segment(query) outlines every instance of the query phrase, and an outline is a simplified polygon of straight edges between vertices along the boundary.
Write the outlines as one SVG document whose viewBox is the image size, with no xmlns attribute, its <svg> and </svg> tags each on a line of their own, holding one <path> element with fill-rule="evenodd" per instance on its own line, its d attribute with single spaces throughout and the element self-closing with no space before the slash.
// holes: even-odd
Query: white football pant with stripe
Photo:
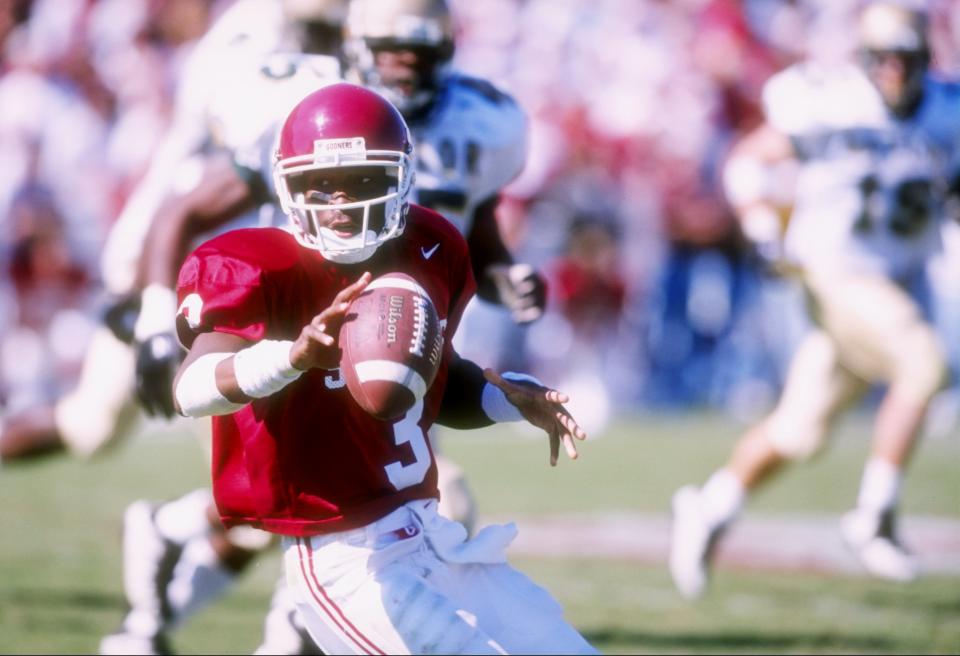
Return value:
<svg viewBox="0 0 960 656">
<path fill-rule="evenodd" d="M 549 593 L 506 563 L 504 549 L 517 533 L 514 525 L 486 527 L 469 541 L 463 527 L 436 514 L 436 501 L 414 501 L 364 528 L 308 538 L 284 538 L 283 547 L 287 579 L 307 629 L 325 654 L 593 654 L 598 653 L 563 617 L 562 609 Z"/>
</svg>

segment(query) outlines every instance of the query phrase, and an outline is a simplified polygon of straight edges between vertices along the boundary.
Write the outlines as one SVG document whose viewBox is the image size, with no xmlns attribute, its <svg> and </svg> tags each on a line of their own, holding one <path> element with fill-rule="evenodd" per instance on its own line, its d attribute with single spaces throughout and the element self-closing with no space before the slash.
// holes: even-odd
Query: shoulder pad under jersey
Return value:
<svg viewBox="0 0 960 656">
<path fill-rule="evenodd" d="M 460 75 L 453 75 L 446 79 L 435 108 L 425 119 L 411 124 L 417 159 L 417 195 L 422 204 L 434 207 L 456 222 L 458 218 L 450 214 L 469 214 L 478 204 L 497 193 L 520 173 L 526 162 L 527 121 L 525 112 L 512 97 L 485 81 Z M 437 206 L 428 200 L 431 193 L 450 196 Z M 469 222 L 470 216 L 462 216 L 459 221 Z M 455 208 L 458 194 L 461 210 Z M 468 226 L 464 223 L 460 229 L 465 231 Z"/>
<path fill-rule="evenodd" d="M 917 113 L 916 120 L 922 124 L 924 129 L 936 142 L 952 151 L 955 159 L 960 162 L 960 125 L 960 80 L 942 79 L 929 75 L 925 82 L 924 91 L 924 102 Z"/>
<path fill-rule="evenodd" d="M 191 115 L 198 121 L 202 121 L 205 110 L 211 98 L 218 89 L 221 76 L 230 75 L 232 70 L 243 62 L 277 49 L 281 41 L 283 30 L 283 14 L 279 3 L 256 0 L 238 0 L 219 16 L 193 48 L 185 61 L 176 94 L 177 113 Z"/>
<path fill-rule="evenodd" d="M 767 119 L 775 128 L 791 136 L 854 124 L 877 124 L 885 121 L 887 112 L 878 95 L 858 66 L 850 62 L 836 63 L 828 66 L 820 62 L 802 62 L 789 67 L 770 78 L 763 90 L 763 102 Z"/>
<path fill-rule="evenodd" d="M 206 110 L 207 121 L 214 143 L 231 149 L 245 148 L 258 141 L 263 133 L 288 113 L 293 106 L 309 93 L 320 87 L 340 80 L 340 62 L 331 56 L 284 52 L 275 52 L 264 55 L 257 55 L 242 59 L 218 78 Z"/>
</svg>

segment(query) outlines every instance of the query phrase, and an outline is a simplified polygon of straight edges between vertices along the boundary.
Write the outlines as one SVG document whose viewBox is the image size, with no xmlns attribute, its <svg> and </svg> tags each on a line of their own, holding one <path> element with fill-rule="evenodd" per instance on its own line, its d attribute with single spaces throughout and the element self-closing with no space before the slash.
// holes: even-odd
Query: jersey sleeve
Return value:
<svg viewBox="0 0 960 656">
<path fill-rule="evenodd" d="M 514 98 L 483 81 L 470 78 L 461 78 L 460 84 L 468 86 L 475 94 L 476 121 L 483 129 L 477 140 L 480 151 L 476 157 L 477 175 L 474 192 L 474 201 L 479 203 L 494 195 L 519 176 L 526 164 L 528 133 L 528 122 L 526 113 Z"/>
<path fill-rule="evenodd" d="M 263 339 L 266 334 L 267 307 L 263 271 L 258 265 L 239 255 L 217 247 L 216 239 L 201 246 L 187 258 L 180 270 L 177 287 L 178 301 L 177 328 L 178 340 L 189 349 L 199 333 L 216 331 L 234 335 L 252 341 Z"/>
</svg>

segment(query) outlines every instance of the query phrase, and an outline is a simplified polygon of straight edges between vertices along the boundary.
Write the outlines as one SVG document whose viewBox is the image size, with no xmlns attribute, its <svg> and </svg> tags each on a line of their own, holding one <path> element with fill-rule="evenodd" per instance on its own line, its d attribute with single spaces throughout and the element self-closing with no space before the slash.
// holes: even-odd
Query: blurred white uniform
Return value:
<svg viewBox="0 0 960 656">
<path fill-rule="evenodd" d="M 183 110 L 165 139 L 153 167 L 128 204 L 111 233 L 103 255 L 103 271 L 108 290 L 116 294 L 130 293 L 151 219 L 168 193 L 188 191 L 199 182 L 204 153 L 219 148 L 242 153 L 305 95 L 322 85 L 339 80 L 339 62 L 331 56 L 279 52 L 259 53 L 262 43 L 248 50 L 240 46 L 248 40 L 240 38 L 227 43 L 224 51 L 208 51 L 194 61 L 185 79 L 184 96 L 179 106 Z M 88 456 L 133 430 L 138 409 L 134 393 L 134 356 L 131 348 L 104 326 L 95 335 L 77 388 L 59 403 L 56 411 L 58 428 L 66 443 L 78 454 Z M 252 212 L 222 226 L 218 232 L 272 222 L 274 215 L 272 205 L 261 212 Z M 174 307 L 163 325 L 156 325 L 156 331 L 173 330 Z M 228 59 L 233 63 L 219 69 L 208 64 Z M 115 366 L 103 367 L 108 360 Z"/>
<path fill-rule="evenodd" d="M 773 443 L 787 457 L 806 457 L 819 447 L 835 415 L 872 382 L 888 382 L 907 397 L 925 404 L 943 382 L 944 363 L 940 345 L 924 313 L 923 274 L 927 259 L 940 249 L 939 226 L 947 178 L 960 162 L 960 86 L 926 78 L 922 103 L 912 116 L 901 120 L 892 115 L 863 71 L 854 64 L 824 67 L 804 62 L 773 76 L 763 90 L 768 122 L 791 138 L 800 161 L 795 204 L 785 238 L 786 257 L 800 266 L 817 329 L 805 338 L 794 357 L 781 401 L 769 422 Z"/>
<path fill-rule="evenodd" d="M 498 90 L 485 80 L 449 73 L 443 78 L 432 107 L 421 117 L 408 117 L 416 155 L 415 202 L 436 210 L 453 223 L 464 236 L 469 235 L 478 206 L 497 195 L 501 189 L 519 175 L 526 162 L 527 122 L 525 113 L 512 97 Z M 507 309 L 474 297 L 468 305 L 453 344 L 460 354 L 484 366 L 497 366 L 493 357 L 506 341 L 497 334 L 499 330 L 517 330 Z M 437 456 L 442 515 L 461 522 L 472 532 L 476 518 L 476 506 L 460 467 L 440 452 L 436 430 L 431 430 L 431 438 Z"/>
<path fill-rule="evenodd" d="M 860 67 L 850 64 L 825 70 L 812 63 L 790 68 L 771 79 L 764 93 L 768 122 L 793 139 L 802 163 L 797 184 L 796 203 L 786 236 L 787 255 L 807 269 L 825 272 L 878 273 L 896 279 L 920 269 L 929 255 L 939 248 L 940 187 L 950 165 L 960 163 L 957 153 L 960 146 L 960 87 L 928 78 L 921 107 L 911 118 L 899 120 L 891 114 Z"/>
<path fill-rule="evenodd" d="M 465 236 L 469 234 L 477 207 L 497 194 L 521 173 L 526 163 L 528 123 L 525 112 L 513 98 L 480 79 L 450 73 L 444 79 L 433 107 L 422 117 L 408 117 L 417 155 L 415 201 L 437 211 L 454 223 Z M 502 339 L 501 331 L 517 329 L 507 309 L 475 298 L 468 307 L 454 344 L 460 353 L 482 365 L 497 366 L 495 356 L 508 340 Z"/>
<path fill-rule="evenodd" d="M 175 114 L 147 173 L 132 194 L 108 236 L 101 257 L 101 273 L 107 292 L 120 298 L 134 293 L 135 276 L 152 219 L 169 193 L 186 192 L 198 183 L 202 170 L 202 154 L 213 147 L 238 148 L 263 131 L 301 97 L 324 82 L 338 80 L 340 72 L 336 58 L 319 55 L 277 54 L 299 49 L 285 27 L 281 3 L 270 0 L 240 0 L 230 7 L 198 42 L 185 64 L 176 96 Z M 77 387 L 56 405 L 56 428 L 74 454 L 88 457 L 132 432 L 137 425 L 138 409 L 134 394 L 135 360 L 133 350 L 104 325 L 93 336 Z M 156 325 L 156 331 L 172 330 L 175 308 L 171 309 L 168 326 Z M 245 225 L 256 225 L 260 218 L 254 213 L 244 217 Z"/>
<path fill-rule="evenodd" d="M 268 124 L 293 104 L 285 98 L 276 100 L 273 93 L 298 88 L 299 74 L 292 80 L 282 75 L 272 77 L 261 70 L 266 66 L 280 72 L 284 65 L 278 61 L 268 65 L 271 53 L 300 51 L 286 27 L 281 3 L 274 0 L 237 0 L 198 42 L 185 65 L 177 91 L 174 117 L 146 175 L 130 198 L 108 237 L 102 258 L 102 273 L 108 292 L 120 295 L 130 292 L 150 220 L 164 198 L 171 190 L 188 189 L 197 182 L 198 169 L 183 171 L 185 160 L 212 144 L 230 148 L 247 145 L 264 131 Z M 322 78 L 340 77 L 339 62 L 333 57 L 312 55 L 310 68 Z"/>
<path fill-rule="evenodd" d="M 436 210 L 456 225 L 462 234 L 467 235 L 471 229 L 474 213 L 481 203 L 494 196 L 520 173 L 525 164 L 527 123 L 525 113 L 512 97 L 498 90 L 485 81 L 456 74 L 445 77 L 432 108 L 422 117 L 408 118 L 417 157 L 415 202 Z"/>
</svg>

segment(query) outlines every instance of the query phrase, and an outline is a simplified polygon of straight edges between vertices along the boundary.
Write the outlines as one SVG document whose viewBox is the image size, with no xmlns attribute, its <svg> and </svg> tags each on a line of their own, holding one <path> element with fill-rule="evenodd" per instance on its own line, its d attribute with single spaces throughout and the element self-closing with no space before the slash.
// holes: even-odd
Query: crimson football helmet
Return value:
<svg viewBox="0 0 960 656">
<path fill-rule="evenodd" d="M 412 148 L 408 127 L 398 110 L 387 100 L 375 92 L 350 83 L 337 83 L 314 91 L 299 102 L 289 114 L 281 129 L 274 168 L 274 180 L 282 209 L 290 218 L 296 236 L 303 245 L 319 250 L 325 258 L 341 263 L 352 263 L 367 260 L 381 244 L 402 234 L 409 209 L 409 198 L 413 181 Z M 302 192 L 297 178 L 325 169 L 342 169 L 350 167 L 383 167 L 390 182 L 385 194 L 348 203 L 330 204 Z M 362 228 L 356 236 L 344 237 L 321 225 L 318 212 L 353 209 L 363 209 Z"/>
</svg>

